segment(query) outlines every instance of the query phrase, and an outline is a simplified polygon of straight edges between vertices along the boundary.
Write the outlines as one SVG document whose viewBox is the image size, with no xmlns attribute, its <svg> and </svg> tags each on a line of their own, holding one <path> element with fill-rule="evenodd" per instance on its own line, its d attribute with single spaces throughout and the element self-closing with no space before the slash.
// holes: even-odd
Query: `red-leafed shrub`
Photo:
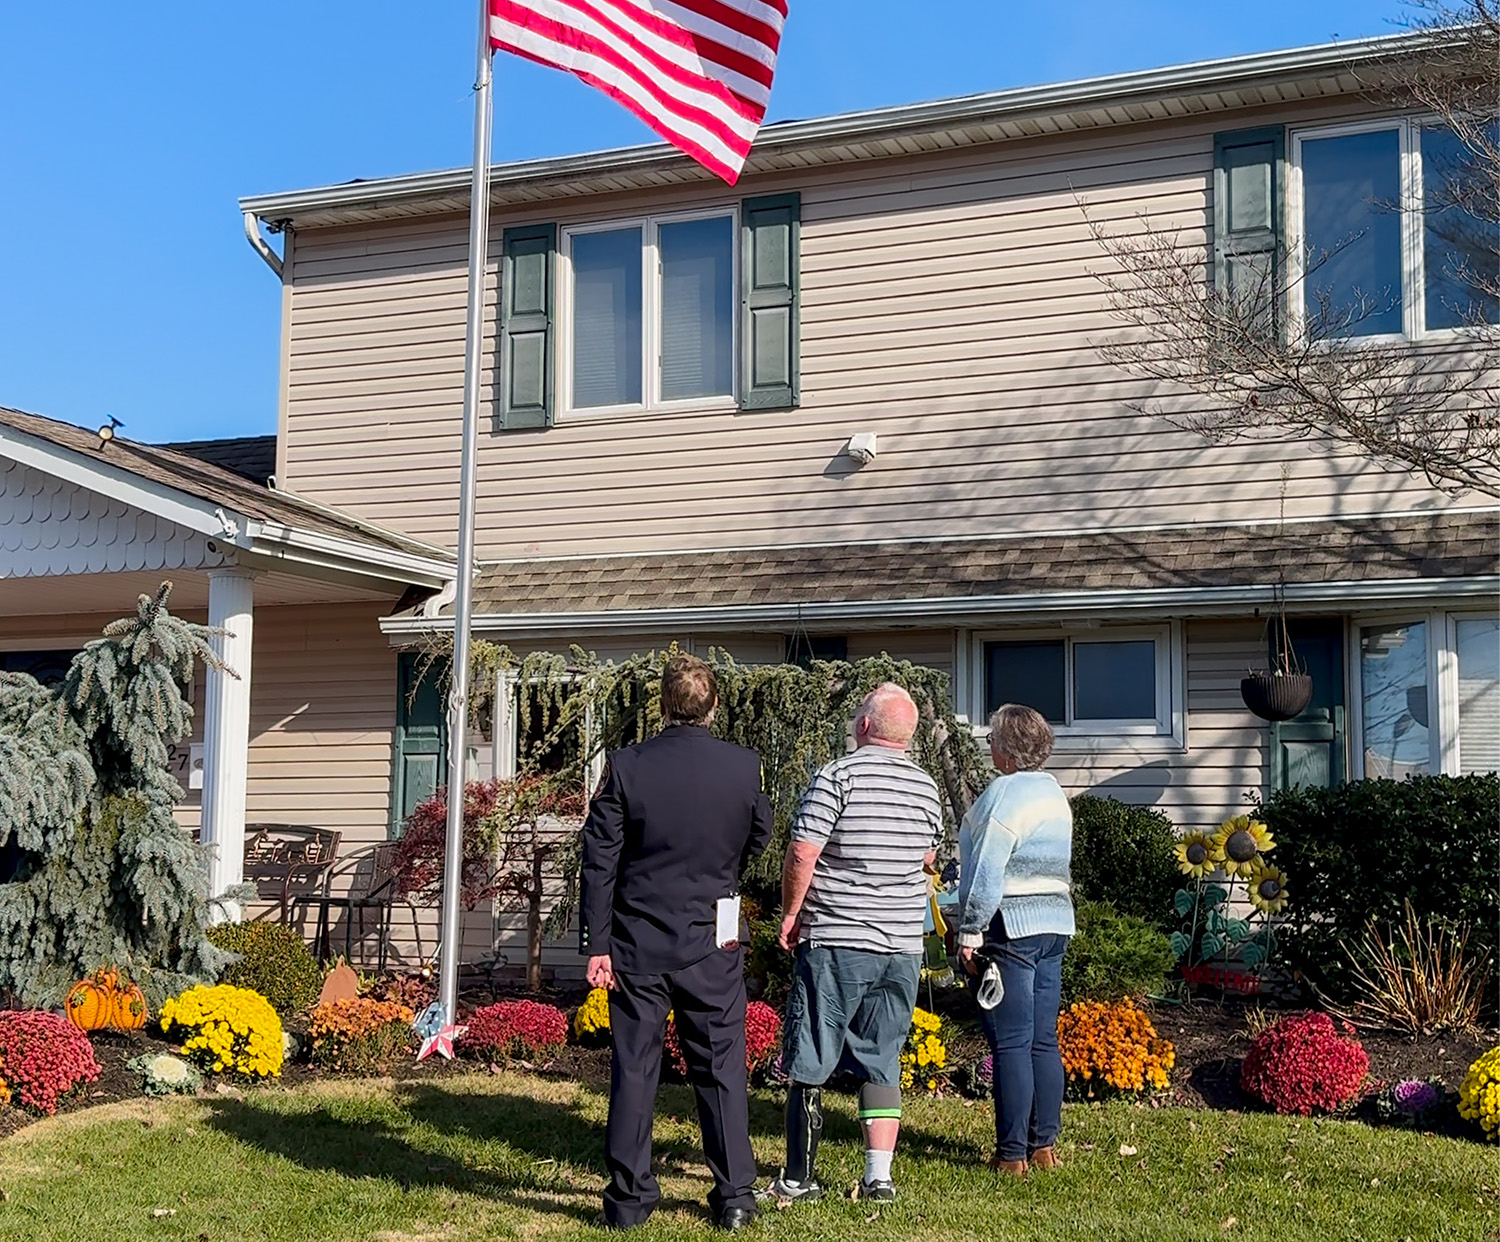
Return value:
<svg viewBox="0 0 1500 1242">
<path fill-rule="evenodd" d="M 555 1006 L 526 1000 L 500 1002 L 477 1010 L 468 1020 L 466 1033 L 459 1039 L 459 1048 L 472 1055 L 490 1059 L 503 1059 L 514 1056 L 537 1059 L 566 1045 L 568 1030 L 567 1015 Z"/>
<path fill-rule="evenodd" d="M 1315 1111 L 1334 1112 L 1358 1098 L 1369 1072 L 1369 1059 L 1351 1026 L 1344 1024 L 1342 1034 L 1329 1015 L 1318 1013 L 1304 1013 L 1281 1018 L 1254 1039 L 1242 1067 L 1241 1086 L 1248 1093 L 1272 1106 L 1277 1113 L 1309 1116 Z"/>
<path fill-rule="evenodd" d="M 0 1060 L 4 1065 L 4 1075 L 19 1103 L 47 1115 L 55 1113 L 59 1100 L 82 1083 L 97 1081 L 101 1072 L 88 1037 L 64 1017 L 40 1011 L 0 1012 Z"/>
<path fill-rule="evenodd" d="M 781 1018 L 773 1007 L 763 1001 L 751 1001 L 746 1007 L 746 1067 L 749 1074 L 769 1067 L 780 1051 L 782 1028 Z M 687 1076 L 687 1067 L 674 1017 L 669 1017 L 665 1032 L 664 1048 L 680 1075 Z"/>
</svg>

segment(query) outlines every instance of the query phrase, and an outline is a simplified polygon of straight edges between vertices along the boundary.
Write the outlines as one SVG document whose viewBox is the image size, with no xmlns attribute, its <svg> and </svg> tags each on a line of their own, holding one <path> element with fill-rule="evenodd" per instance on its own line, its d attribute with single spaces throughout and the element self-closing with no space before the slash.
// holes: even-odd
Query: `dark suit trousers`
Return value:
<svg viewBox="0 0 1500 1242">
<path fill-rule="evenodd" d="M 695 964 L 667 974 L 616 974 L 616 988 L 610 995 L 612 1058 L 611 1098 L 605 1145 L 610 1182 L 604 1196 L 605 1217 L 613 1224 L 629 1226 L 645 1222 L 659 1201 L 661 1192 L 652 1170 L 652 1128 L 667 1013 L 673 1010 L 690 1083 L 695 1093 L 706 1161 L 715 1182 L 708 1203 L 715 1213 L 727 1207 L 753 1207 L 756 1167 L 750 1144 L 745 1049 L 745 991 L 741 950 L 717 950 Z"/>
</svg>

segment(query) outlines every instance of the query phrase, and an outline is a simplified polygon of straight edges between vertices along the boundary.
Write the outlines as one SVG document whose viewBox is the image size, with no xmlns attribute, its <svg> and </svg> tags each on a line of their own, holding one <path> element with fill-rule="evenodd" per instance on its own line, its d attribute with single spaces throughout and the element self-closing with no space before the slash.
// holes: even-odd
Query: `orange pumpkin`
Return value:
<svg viewBox="0 0 1500 1242">
<path fill-rule="evenodd" d="M 147 1019 L 147 1006 L 143 995 L 139 987 L 133 983 L 129 983 L 117 988 L 113 996 L 111 1027 L 117 1031 L 126 1032 L 139 1030 L 144 1027 Z"/>
<path fill-rule="evenodd" d="M 65 1008 L 68 1019 L 82 1031 L 88 1032 L 108 1028 L 114 1016 L 114 997 L 112 992 L 104 987 L 96 979 L 90 978 L 75 984 L 67 995 Z"/>
</svg>

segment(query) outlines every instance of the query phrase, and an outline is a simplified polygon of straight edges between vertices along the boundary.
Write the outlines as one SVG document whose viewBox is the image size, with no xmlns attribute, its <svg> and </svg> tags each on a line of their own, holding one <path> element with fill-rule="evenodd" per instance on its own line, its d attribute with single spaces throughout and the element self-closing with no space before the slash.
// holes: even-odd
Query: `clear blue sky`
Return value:
<svg viewBox="0 0 1500 1242">
<path fill-rule="evenodd" d="M 113 413 L 133 439 L 160 440 L 274 432 L 280 286 L 243 240 L 238 196 L 463 164 L 469 161 L 475 4 L 470 0 L 300 0 L 284 7 L 177 0 L 89 8 L 33 1 L 0 5 L 0 403 L 94 426 Z M 1013 0 L 793 0 L 769 119 L 797 118 L 1391 32 L 1401 0 L 1273 0 L 1246 8 L 1196 0 L 1036 3 Z M 625 111 L 571 78 L 504 56 L 498 66 L 496 159 L 564 154 L 644 141 L 650 134 Z"/>
</svg>

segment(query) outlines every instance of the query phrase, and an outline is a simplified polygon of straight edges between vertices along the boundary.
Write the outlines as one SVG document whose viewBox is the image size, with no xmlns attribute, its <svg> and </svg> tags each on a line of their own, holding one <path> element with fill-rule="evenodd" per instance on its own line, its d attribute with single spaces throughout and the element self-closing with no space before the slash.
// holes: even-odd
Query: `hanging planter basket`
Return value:
<svg viewBox="0 0 1500 1242">
<path fill-rule="evenodd" d="M 1266 721 L 1286 721 L 1299 716 L 1307 707 L 1311 699 L 1313 686 L 1311 675 L 1304 673 L 1275 673 L 1268 671 L 1259 671 L 1249 675 L 1241 680 L 1242 699 L 1252 713 Z"/>
</svg>

